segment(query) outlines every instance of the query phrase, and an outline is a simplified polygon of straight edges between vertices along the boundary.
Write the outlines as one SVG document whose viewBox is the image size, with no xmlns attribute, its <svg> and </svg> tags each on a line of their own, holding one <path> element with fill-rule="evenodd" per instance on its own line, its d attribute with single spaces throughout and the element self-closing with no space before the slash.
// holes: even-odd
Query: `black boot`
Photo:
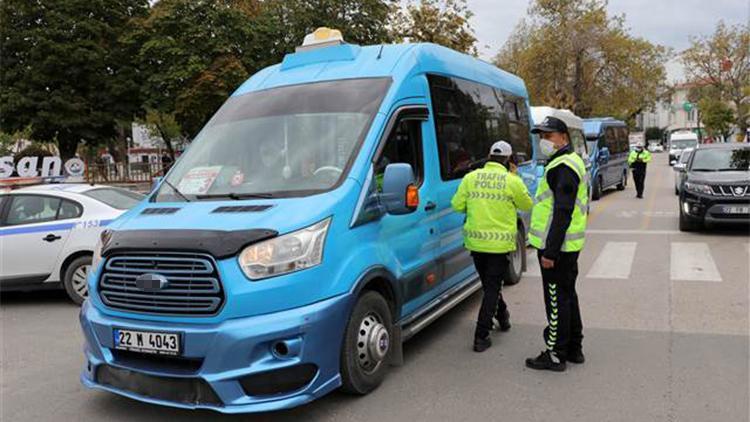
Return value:
<svg viewBox="0 0 750 422">
<path fill-rule="evenodd" d="M 574 350 L 569 350 L 566 356 L 566 361 L 569 362 L 577 364 L 583 364 L 585 361 L 585 357 L 581 349 L 572 349 Z"/>
<path fill-rule="evenodd" d="M 473 348 L 474 351 L 480 353 L 486 350 L 491 347 L 492 343 L 488 334 L 486 337 L 475 336 Z"/>
<path fill-rule="evenodd" d="M 541 370 L 548 370 L 558 372 L 562 372 L 566 370 L 566 365 L 565 360 L 559 358 L 556 353 L 545 350 L 538 357 L 526 359 L 526 366 L 532 369 Z"/>
<path fill-rule="evenodd" d="M 493 318 L 493 329 L 498 330 L 502 332 L 506 332 L 511 329 L 510 316 L 509 311 L 506 309 L 505 311 L 500 313 Z"/>
</svg>

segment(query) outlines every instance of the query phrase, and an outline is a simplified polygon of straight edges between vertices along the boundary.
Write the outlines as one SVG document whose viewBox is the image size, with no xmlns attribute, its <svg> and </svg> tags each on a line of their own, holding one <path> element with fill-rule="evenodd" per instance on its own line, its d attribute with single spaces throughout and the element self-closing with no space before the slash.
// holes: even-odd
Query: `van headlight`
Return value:
<svg viewBox="0 0 750 422">
<path fill-rule="evenodd" d="M 688 182 L 685 182 L 684 187 L 686 190 L 707 195 L 713 195 L 713 192 L 710 186 L 704 184 Z"/>
<path fill-rule="evenodd" d="M 112 230 L 106 229 L 100 233 L 99 239 L 93 251 L 91 266 L 91 271 L 96 271 L 102 259 L 102 251 L 104 244 L 108 242 L 113 234 Z"/>
<path fill-rule="evenodd" d="M 238 258 L 239 265 L 246 276 L 251 279 L 258 280 L 278 275 L 285 274 L 316 266 L 320 264 L 322 260 L 324 245 L 331 218 L 327 219 L 305 228 L 249 246 L 242 251 Z"/>
</svg>

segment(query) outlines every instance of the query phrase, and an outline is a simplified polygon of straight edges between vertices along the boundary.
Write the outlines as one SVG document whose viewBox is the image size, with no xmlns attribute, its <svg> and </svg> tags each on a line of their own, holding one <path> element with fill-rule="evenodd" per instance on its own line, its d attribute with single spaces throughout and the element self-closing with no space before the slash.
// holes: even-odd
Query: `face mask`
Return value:
<svg viewBox="0 0 750 422">
<path fill-rule="evenodd" d="M 551 141 L 545 139 L 541 139 L 539 145 L 541 154 L 547 157 L 553 156 L 557 149 L 555 144 Z"/>
</svg>

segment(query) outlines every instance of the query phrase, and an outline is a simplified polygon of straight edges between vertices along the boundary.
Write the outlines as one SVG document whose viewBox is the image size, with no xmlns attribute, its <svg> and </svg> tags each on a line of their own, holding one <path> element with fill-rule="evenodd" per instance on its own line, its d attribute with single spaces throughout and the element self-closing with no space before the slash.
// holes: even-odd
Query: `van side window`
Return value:
<svg viewBox="0 0 750 422">
<path fill-rule="evenodd" d="M 399 121 L 390 134 L 376 163 L 374 170 L 376 179 L 378 183 L 378 191 L 382 191 L 382 178 L 385 172 L 386 165 L 397 163 L 403 163 L 410 164 L 414 171 L 417 182 L 421 184 L 423 177 L 422 142 L 421 127 L 422 121 L 414 119 L 404 119 Z"/>
<path fill-rule="evenodd" d="M 629 132 L 627 128 L 625 127 L 621 127 L 617 128 L 618 138 L 620 145 L 621 152 L 627 152 L 629 149 Z"/>
<path fill-rule="evenodd" d="M 605 139 L 606 145 L 609 150 L 610 154 L 616 154 L 620 152 L 619 142 L 618 141 L 617 134 L 614 127 L 607 127 L 605 131 Z"/>
<path fill-rule="evenodd" d="M 512 144 L 515 152 L 525 159 L 530 158 L 532 148 L 528 131 L 528 113 L 524 100 L 490 86 L 461 79 L 434 75 L 428 75 L 437 139 L 442 180 L 452 180 L 460 178 L 470 171 L 482 166 L 486 161 L 489 148 L 497 140 L 506 140 Z M 518 134 L 513 136 L 514 131 Z"/>
<path fill-rule="evenodd" d="M 570 129 L 569 131 L 571 138 L 571 142 L 573 145 L 575 152 L 579 154 L 580 156 L 584 158 L 588 156 L 585 139 L 583 134 L 581 130 L 577 129 Z"/>
<path fill-rule="evenodd" d="M 506 140 L 511 144 L 513 151 L 516 163 L 522 163 L 531 159 L 533 154 L 529 124 L 529 115 L 528 108 L 524 99 L 514 96 L 506 100 L 506 105 L 511 104 L 514 111 L 514 119 L 509 113 L 509 119 L 510 137 Z"/>
</svg>

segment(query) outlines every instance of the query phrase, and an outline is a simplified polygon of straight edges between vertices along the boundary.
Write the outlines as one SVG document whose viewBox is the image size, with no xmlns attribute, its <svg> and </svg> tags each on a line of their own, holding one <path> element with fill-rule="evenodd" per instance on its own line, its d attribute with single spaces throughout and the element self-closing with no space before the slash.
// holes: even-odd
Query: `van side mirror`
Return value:
<svg viewBox="0 0 750 422">
<path fill-rule="evenodd" d="M 418 191 L 416 187 L 414 172 L 410 164 L 402 163 L 387 164 L 384 174 L 383 179 L 381 199 L 384 206 L 389 214 L 400 215 L 409 213 L 413 211 L 418 207 L 419 203 Z"/>
<path fill-rule="evenodd" d="M 159 176 L 161 177 L 155 177 L 152 179 L 152 183 L 150 192 L 154 192 L 161 182 L 163 178 L 163 177 Z"/>
</svg>

